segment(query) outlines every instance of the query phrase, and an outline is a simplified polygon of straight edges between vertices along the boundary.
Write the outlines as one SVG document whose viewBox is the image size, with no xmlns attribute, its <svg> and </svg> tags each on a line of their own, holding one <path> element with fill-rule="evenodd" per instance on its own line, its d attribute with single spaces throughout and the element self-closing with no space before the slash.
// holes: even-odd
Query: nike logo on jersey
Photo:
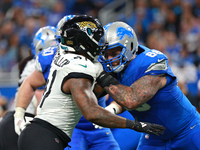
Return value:
<svg viewBox="0 0 200 150">
<path fill-rule="evenodd" d="M 111 133 L 112 132 L 106 132 L 107 135 Z"/>
<path fill-rule="evenodd" d="M 87 65 L 78 64 L 81 66 L 85 68 L 87 68 Z"/>
<path fill-rule="evenodd" d="M 158 62 L 160 62 L 164 60 L 165 59 L 160 59 L 162 60 L 158 59 Z"/>
<path fill-rule="evenodd" d="M 190 127 L 190 129 L 195 129 L 193 128 L 197 125 L 195 124 L 194 126 Z"/>
</svg>

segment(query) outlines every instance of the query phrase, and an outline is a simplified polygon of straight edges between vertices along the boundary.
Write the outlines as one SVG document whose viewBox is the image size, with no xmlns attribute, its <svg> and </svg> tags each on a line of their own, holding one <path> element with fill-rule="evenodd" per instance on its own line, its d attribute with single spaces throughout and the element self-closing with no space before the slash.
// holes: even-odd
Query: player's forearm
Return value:
<svg viewBox="0 0 200 150">
<path fill-rule="evenodd" d="M 100 86 L 104 88 L 104 89 L 113 99 L 115 101 L 122 106 L 128 109 L 136 109 L 138 107 L 137 102 L 134 98 L 134 96 L 135 96 L 133 92 L 134 92 L 132 88 L 119 84 L 119 81 L 113 77 L 108 73 L 104 72 L 102 72 L 100 76 L 97 78 L 97 82 Z"/>
<path fill-rule="evenodd" d="M 127 125 L 127 119 L 116 115 L 111 113 L 103 108 L 99 106 L 97 106 L 93 107 L 95 106 L 91 107 L 88 111 L 87 109 L 87 112 L 82 115 L 89 121 L 99 125 L 103 127 L 112 128 L 132 128 L 134 127 L 134 124 L 135 122 L 131 120 L 128 120 L 128 122 L 132 122 L 131 123 L 131 127 L 130 127 L 130 123 Z"/>
<path fill-rule="evenodd" d="M 166 84 L 166 80 L 165 77 L 149 75 L 147 75 L 134 82 L 129 88 L 129 86 L 121 85 L 118 81 L 118 84 L 116 79 L 107 73 L 103 72 L 102 73 L 97 79 L 97 83 L 104 88 L 104 89 L 113 99 L 115 101 L 122 106 L 128 109 L 128 110 L 137 109 L 137 108 L 145 103 L 153 97 L 157 91 L 161 88 Z"/>
<path fill-rule="evenodd" d="M 126 86 L 119 84 L 117 85 L 111 85 L 108 87 L 104 87 L 104 89 L 113 99 L 113 100 L 122 106 L 128 109 L 137 109 L 135 108 L 139 107 L 140 103 L 137 103 L 136 99 L 137 99 L 136 95 L 133 90 L 133 89 L 127 86 Z"/>
<path fill-rule="evenodd" d="M 18 92 L 17 99 L 16 107 L 21 107 L 25 109 L 27 108 L 31 101 L 34 95 L 34 91 L 35 91 L 33 87 L 25 80 L 21 86 L 20 87 Z"/>
<path fill-rule="evenodd" d="M 39 87 L 44 86 L 46 83 L 42 73 L 35 70 L 35 71 L 26 78 L 19 89 L 19 93 L 17 97 L 17 106 L 22 107 L 26 109 L 32 100 L 33 97 L 36 89 Z"/>
<path fill-rule="evenodd" d="M 143 77 L 134 82 L 130 87 L 118 84 L 119 85 L 112 85 L 112 84 L 104 88 L 111 96 L 116 102 L 124 106 L 129 109 L 135 109 L 142 105 L 151 99 L 160 89 L 164 87 L 166 83 L 166 79 L 165 75 L 157 75 L 159 76 L 153 75 L 147 75 Z"/>
<path fill-rule="evenodd" d="M 128 109 L 135 109 L 140 105 L 137 105 L 136 97 L 133 97 L 137 95 L 135 94 L 134 96 L 134 92 L 132 88 L 130 87 L 119 84 L 119 81 L 112 76 L 108 73 L 104 71 L 103 71 L 97 79 L 98 80 L 96 80 L 99 85 L 104 88 L 104 89 L 113 99 L 115 101 L 122 106 Z"/>
</svg>

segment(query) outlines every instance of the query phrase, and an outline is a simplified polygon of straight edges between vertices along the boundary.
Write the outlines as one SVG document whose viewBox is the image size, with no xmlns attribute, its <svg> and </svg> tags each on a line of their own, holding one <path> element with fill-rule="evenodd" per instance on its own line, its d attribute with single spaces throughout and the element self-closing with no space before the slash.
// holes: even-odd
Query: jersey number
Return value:
<svg viewBox="0 0 200 150">
<path fill-rule="evenodd" d="M 52 47 L 46 49 L 44 49 L 42 55 L 44 56 L 53 55 L 54 53 L 54 51 Z"/>
<path fill-rule="evenodd" d="M 161 52 L 156 50 L 152 50 L 151 52 L 146 53 L 146 55 L 150 57 L 154 57 L 158 54 L 164 54 Z"/>
</svg>

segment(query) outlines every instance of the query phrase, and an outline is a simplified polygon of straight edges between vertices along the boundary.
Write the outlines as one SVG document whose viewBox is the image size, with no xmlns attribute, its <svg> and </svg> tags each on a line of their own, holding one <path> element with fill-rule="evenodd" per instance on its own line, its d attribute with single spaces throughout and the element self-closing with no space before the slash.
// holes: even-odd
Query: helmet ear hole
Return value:
<svg viewBox="0 0 200 150">
<path fill-rule="evenodd" d="M 131 52 L 133 49 L 133 42 L 131 42 Z"/>
</svg>

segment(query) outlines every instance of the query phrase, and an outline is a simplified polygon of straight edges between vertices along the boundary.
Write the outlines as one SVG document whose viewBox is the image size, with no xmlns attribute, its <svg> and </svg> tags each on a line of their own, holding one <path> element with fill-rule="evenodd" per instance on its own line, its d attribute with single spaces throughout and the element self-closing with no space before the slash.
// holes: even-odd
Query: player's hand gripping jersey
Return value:
<svg viewBox="0 0 200 150">
<path fill-rule="evenodd" d="M 35 69 L 35 59 L 32 59 L 28 61 L 23 71 L 20 75 L 20 78 L 18 82 L 19 86 L 17 90 L 19 90 L 20 85 L 21 85 L 28 75 L 30 75 Z M 35 96 L 34 96 L 31 102 L 28 106 L 26 110 L 26 112 L 31 114 L 35 115 L 35 110 L 37 106 L 35 105 L 37 105 L 37 101 Z M 16 92 L 15 98 L 14 102 L 15 101 L 16 104 L 16 100 L 18 92 Z"/>
<path fill-rule="evenodd" d="M 59 49 L 56 54 L 53 60 L 50 71 L 48 79 L 46 88 L 37 110 L 37 118 L 45 120 L 49 122 L 63 131 L 70 137 L 72 136 L 72 132 L 75 126 L 78 122 L 81 117 L 81 113 L 72 98 L 72 95 L 64 93 L 62 89 L 62 86 L 65 81 L 71 78 L 86 78 L 90 80 L 94 83 L 99 74 L 102 70 L 102 66 L 98 61 L 92 62 L 81 55 L 66 53 L 66 51 Z"/>
</svg>

